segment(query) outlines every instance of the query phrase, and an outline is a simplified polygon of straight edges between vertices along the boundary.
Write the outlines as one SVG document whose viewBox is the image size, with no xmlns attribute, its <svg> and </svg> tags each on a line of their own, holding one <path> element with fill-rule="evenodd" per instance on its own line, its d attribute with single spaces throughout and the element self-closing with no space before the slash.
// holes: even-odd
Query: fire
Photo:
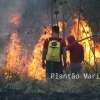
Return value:
<svg viewBox="0 0 100 100">
<path fill-rule="evenodd" d="M 62 32 L 63 32 L 63 28 L 64 24 L 62 21 L 58 21 L 59 31 Z"/>
<path fill-rule="evenodd" d="M 35 46 L 33 52 L 31 60 L 29 63 L 28 68 L 28 76 L 34 79 L 36 79 L 40 80 L 45 79 L 45 70 L 43 69 L 42 62 L 42 54 L 43 48 L 44 40 L 49 38 L 50 36 L 51 38 L 51 32 L 52 34 L 50 26 L 48 26 L 43 29 L 43 33 Z"/>
<path fill-rule="evenodd" d="M 22 48 L 21 47 L 19 38 L 17 32 L 15 32 L 11 34 L 9 43 L 6 49 L 6 60 L 5 64 L 6 70 L 11 72 L 15 72 L 17 67 L 19 67 L 21 64 L 21 50 Z"/>
<path fill-rule="evenodd" d="M 60 33 L 59 36 L 60 38 L 64 38 L 63 37 L 65 33 L 65 29 L 67 25 L 67 23 L 68 22 L 64 21 L 59 20 L 58 23 Z"/>
<path fill-rule="evenodd" d="M 10 19 L 10 23 L 15 26 L 18 26 L 20 22 L 20 16 L 18 15 L 11 15 Z"/>
<path fill-rule="evenodd" d="M 52 33 L 51 28 L 51 26 L 47 26 L 43 28 L 43 30 L 42 34 L 34 47 L 30 60 L 27 59 L 27 54 L 25 55 L 22 47 L 21 42 L 18 36 L 18 33 L 16 32 L 11 33 L 10 38 L 9 44 L 8 45 L 6 49 L 6 60 L 5 65 L 6 71 L 5 75 L 9 75 L 7 73 L 7 71 L 10 72 L 17 73 L 20 77 L 22 74 L 29 77 L 33 79 L 41 80 L 45 79 L 45 69 L 42 68 L 46 66 L 42 66 L 42 57 L 43 47 L 44 41 L 50 37 L 51 37 Z M 80 42 L 83 45 L 85 53 L 84 55 L 85 57 L 85 61 L 90 64 L 93 65 L 95 64 L 95 58 L 96 56 L 96 60 L 98 57 L 100 60 L 100 45 L 95 45 L 92 39 L 90 39 L 90 38 Z M 80 40 L 90 36 L 92 36 L 92 32 L 90 27 L 86 21 L 87 20 L 81 19 L 78 23 L 78 18 L 75 18 L 74 21 L 74 25 L 73 25 L 71 30 L 71 34 L 74 35 L 77 40 Z M 61 33 L 63 30 L 62 22 L 60 22 L 59 25 L 61 29 L 60 30 Z M 68 54 L 67 57 L 68 57 L 67 61 L 69 62 L 69 53 L 66 54 Z M 9 77 L 8 78 L 13 76 L 11 74 Z M 79 31 L 77 31 L 78 29 L 78 25 L 79 27 Z M 78 24 L 79 22 L 79 26 Z M 95 57 L 93 56 L 95 55 Z"/>
<path fill-rule="evenodd" d="M 100 44 L 97 44 L 95 50 L 95 55 L 97 59 L 97 62 L 100 62 Z"/>
<path fill-rule="evenodd" d="M 42 55 L 44 40 L 49 38 L 50 36 L 51 38 L 51 32 L 52 34 L 50 26 L 48 26 L 43 29 L 43 33 L 44 33 L 46 34 L 42 34 L 36 45 L 35 45 L 31 59 L 31 60 L 28 65 L 28 76 L 32 78 L 32 79 L 36 79 L 41 80 L 45 79 L 45 69 L 43 69 L 42 62 Z M 73 26 L 71 31 L 72 35 L 74 35 L 76 39 L 77 38 L 79 40 L 80 40 L 87 37 L 88 36 L 92 36 L 92 32 L 91 29 L 88 24 L 85 20 L 81 20 L 80 23 L 79 33 L 77 34 L 73 34 L 73 33 L 77 33 L 78 22 L 76 21 L 79 21 L 75 19 L 76 22 L 75 23 Z M 94 65 L 94 56 L 93 49 L 94 45 L 93 40 L 89 39 L 85 40 L 80 43 L 84 46 L 86 52 L 85 53 L 85 60 L 86 62 L 92 64 L 90 65 Z M 61 26 L 62 26 L 62 24 L 60 21 L 59 25 L 61 29 L 60 30 L 61 33 L 62 31 L 63 30 Z M 68 54 L 67 56 L 69 56 Z"/>
<path fill-rule="evenodd" d="M 87 21 L 82 18 L 79 20 L 77 19 L 79 18 L 75 18 L 74 21 L 74 25 L 72 27 L 71 34 L 74 35 L 77 40 L 78 40 L 85 39 L 83 38 L 89 37 L 93 35 L 90 27 Z M 100 59 L 100 55 L 97 54 L 100 53 L 96 50 L 95 49 L 95 48 L 93 40 L 90 38 L 89 38 L 85 40 L 80 42 L 83 46 L 84 48 L 85 53 L 84 51 L 85 55 L 84 53 L 84 59 L 86 62 L 87 63 L 91 65 L 94 65 L 95 63 L 95 56 L 94 58 L 95 54 L 97 56 L 98 55 Z M 99 49 L 100 51 L 100 48 Z M 95 50 L 95 53 L 94 51 Z"/>
</svg>

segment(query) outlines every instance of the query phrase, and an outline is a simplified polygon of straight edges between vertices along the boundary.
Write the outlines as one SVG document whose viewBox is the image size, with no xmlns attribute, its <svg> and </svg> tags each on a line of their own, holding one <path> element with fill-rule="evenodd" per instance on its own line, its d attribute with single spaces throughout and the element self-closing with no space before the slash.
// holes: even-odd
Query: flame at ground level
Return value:
<svg viewBox="0 0 100 100">
<path fill-rule="evenodd" d="M 51 32 L 52 34 L 50 26 L 48 26 L 44 28 L 41 36 L 38 42 L 35 46 L 33 52 L 31 60 L 28 65 L 28 76 L 34 79 L 39 79 L 40 80 L 45 79 L 45 70 L 43 69 L 42 62 L 42 56 L 43 46 L 45 39 L 49 39 L 47 38 L 51 37 Z"/>
<path fill-rule="evenodd" d="M 24 57 L 22 56 L 23 52 L 19 37 L 18 38 L 18 33 L 15 32 L 11 34 L 9 43 L 6 49 L 6 63 L 5 61 L 6 70 L 10 71 L 11 72 L 16 72 L 20 75 L 23 74 L 27 76 L 33 78 L 31 79 L 36 79 L 41 80 L 45 79 L 45 69 L 43 69 L 42 62 L 42 56 L 43 46 L 45 39 L 49 39 L 47 38 L 51 37 L 52 32 L 51 31 L 51 27 L 50 26 L 44 27 L 43 29 L 42 36 L 41 34 L 40 38 L 37 43 L 34 47 L 34 49 L 32 53 L 31 59 L 27 61 L 24 54 Z M 86 21 L 82 19 L 80 20 L 79 27 L 78 27 L 78 20 L 77 18 L 74 20 L 75 22 L 72 27 L 71 34 L 75 36 L 76 39 L 80 40 L 89 36 L 92 36 L 92 32 L 91 29 Z M 85 50 L 85 61 L 92 65 L 94 65 L 94 52 L 95 50 L 95 57 L 100 59 L 100 45 L 97 45 L 94 50 L 94 44 L 94 43 L 92 39 L 87 39 L 85 40 L 81 42 L 80 42 L 83 46 Z M 79 30 L 77 33 L 78 28 L 79 28 Z M 69 59 L 69 54 L 68 57 Z"/>
<path fill-rule="evenodd" d="M 5 65 L 7 70 L 12 71 L 16 70 L 15 69 L 15 65 L 16 67 L 20 66 L 21 61 L 20 63 L 21 48 L 20 41 L 18 37 L 18 34 L 15 32 L 11 34 L 9 44 L 7 45 L 6 52 L 6 60 Z"/>
<path fill-rule="evenodd" d="M 81 18 L 80 20 L 77 18 L 75 18 L 74 21 L 74 25 L 72 27 L 71 34 L 74 35 L 77 40 L 81 40 L 87 37 L 91 37 L 93 34 L 90 27 L 88 23 L 85 19 Z M 80 42 L 84 48 L 84 58 L 85 62 L 91 65 L 94 65 L 95 64 L 95 60 L 98 56 L 100 59 L 100 48 L 96 49 L 98 48 L 94 46 L 97 45 L 93 43 L 95 42 L 90 38 L 86 39 Z"/>
</svg>

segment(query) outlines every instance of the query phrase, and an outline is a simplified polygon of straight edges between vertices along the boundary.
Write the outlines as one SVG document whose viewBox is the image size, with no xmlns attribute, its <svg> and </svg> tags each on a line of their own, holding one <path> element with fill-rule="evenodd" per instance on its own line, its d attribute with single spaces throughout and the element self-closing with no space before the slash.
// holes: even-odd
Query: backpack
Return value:
<svg viewBox="0 0 100 100">
<path fill-rule="evenodd" d="M 46 55 L 46 59 L 47 61 L 60 62 L 60 55 L 61 51 L 60 47 L 61 49 L 61 45 L 60 41 L 56 40 L 51 40 L 50 42 L 49 40 L 47 53 Z"/>
</svg>

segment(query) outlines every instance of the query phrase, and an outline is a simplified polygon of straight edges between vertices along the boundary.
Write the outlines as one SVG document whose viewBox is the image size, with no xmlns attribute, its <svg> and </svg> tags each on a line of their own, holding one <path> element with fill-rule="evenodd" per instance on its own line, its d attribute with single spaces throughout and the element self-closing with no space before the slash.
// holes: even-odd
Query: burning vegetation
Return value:
<svg viewBox="0 0 100 100">
<path fill-rule="evenodd" d="M 11 76 L 8 76 L 12 73 L 14 73 L 18 74 L 22 72 L 21 68 L 22 66 L 22 48 L 20 40 L 18 36 L 17 32 L 12 33 L 10 35 L 10 39 L 8 44 L 6 48 L 5 64 L 5 72 L 6 78 L 11 78 Z"/>
<path fill-rule="evenodd" d="M 11 15 L 9 21 L 10 19 L 10 23 L 12 26 L 13 27 L 17 28 L 19 26 L 20 22 L 20 15 L 16 14 L 17 15 Z"/>
<path fill-rule="evenodd" d="M 94 42 L 92 37 L 93 35 L 92 31 L 88 23 L 85 19 L 81 18 L 80 20 L 77 18 L 75 18 L 74 21 L 74 25 L 72 27 L 71 34 L 74 35 L 77 40 L 83 45 L 84 49 L 85 53 L 84 51 L 84 55 L 85 57 L 84 58 L 85 62 L 91 65 L 95 65 L 96 62 L 94 61 L 99 57 L 100 59 L 100 49 L 99 48 L 100 44 L 98 44 Z M 84 39 L 83 40 L 83 41 L 80 40 Z M 97 46 L 98 47 L 95 46 L 96 44 Z M 90 38 L 87 38 L 88 37 Z"/>
<path fill-rule="evenodd" d="M 31 60 L 29 63 L 28 68 L 28 73 L 29 77 L 33 78 L 34 79 L 39 79 L 40 80 L 45 78 L 45 70 L 42 68 L 45 66 L 42 66 L 42 56 L 43 46 L 45 39 L 49 39 L 47 38 L 51 37 L 51 30 L 50 26 L 46 26 L 48 27 L 44 27 L 43 32 L 43 33 L 35 46 L 33 52 Z"/>
<path fill-rule="evenodd" d="M 32 52 L 32 56 L 31 57 L 27 59 L 27 55 L 24 54 L 24 52 L 21 41 L 19 37 L 17 32 L 14 32 L 10 34 L 10 36 L 8 44 L 6 48 L 5 66 L 5 74 L 7 79 L 10 78 L 12 78 L 12 76 L 9 77 L 10 74 L 8 73 L 15 73 L 20 76 L 25 76 L 29 77 L 33 79 L 41 80 L 45 79 L 45 69 L 42 68 L 45 66 L 42 66 L 42 54 L 44 41 L 50 37 L 51 37 L 52 32 L 51 31 L 51 26 L 47 26 L 45 27 L 44 27 L 41 35 L 39 40 L 37 42 Z M 86 37 L 91 37 L 93 34 L 90 27 L 88 23 L 85 19 L 82 18 L 81 17 L 79 21 L 78 18 L 74 18 L 74 23 L 71 29 L 71 35 L 74 35 L 77 40 L 83 45 L 85 53 L 84 55 L 85 57 L 84 61 L 90 65 L 94 66 L 97 61 L 99 61 L 100 63 L 100 44 L 95 43 L 92 38 L 88 38 Z M 16 24 L 18 25 L 19 21 L 19 17 L 16 17 L 16 16 L 12 18 L 11 23 Z M 59 25 L 60 29 L 60 33 L 61 32 L 63 31 L 63 22 L 60 21 L 58 25 Z M 67 56 L 69 60 L 69 52 Z M 84 41 L 81 41 L 82 40 Z"/>
</svg>

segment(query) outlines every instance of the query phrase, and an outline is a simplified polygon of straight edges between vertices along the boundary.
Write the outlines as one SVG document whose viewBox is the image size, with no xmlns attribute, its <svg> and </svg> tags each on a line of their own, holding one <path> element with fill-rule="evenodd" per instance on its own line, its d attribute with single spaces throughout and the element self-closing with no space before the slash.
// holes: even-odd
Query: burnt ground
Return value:
<svg viewBox="0 0 100 100">
<path fill-rule="evenodd" d="M 0 100 L 100 100 L 100 80 L 66 80 L 66 81 L 64 80 L 51 83 L 49 81 L 49 83 L 41 81 L 23 80 L 18 80 L 20 81 L 12 82 L 7 82 L 6 80 L 5 84 L 3 83 L 0 89 Z"/>
<path fill-rule="evenodd" d="M 98 94 L 94 94 L 88 91 L 86 91 L 82 93 L 71 93 L 67 92 L 61 93 L 63 92 L 59 93 L 61 92 L 58 93 L 58 92 L 49 93 L 51 94 L 45 93 L 36 93 L 28 94 L 24 94 L 19 91 L 11 90 L 7 91 L 7 89 L 5 92 L 1 92 L 0 95 L 0 100 L 100 100 L 100 93 Z"/>
<path fill-rule="evenodd" d="M 47 81 L 43 81 L 33 80 L 30 79 L 25 77 L 21 78 L 14 74 L 12 78 L 13 79 L 8 80 L 4 79 L 1 75 L 0 78 L 0 100 L 100 100 L 100 79 L 92 79 L 88 80 L 81 78 L 77 80 L 56 80 L 50 81 L 52 80 Z M 100 76 L 100 72 L 98 69 L 98 73 Z"/>
</svg>

